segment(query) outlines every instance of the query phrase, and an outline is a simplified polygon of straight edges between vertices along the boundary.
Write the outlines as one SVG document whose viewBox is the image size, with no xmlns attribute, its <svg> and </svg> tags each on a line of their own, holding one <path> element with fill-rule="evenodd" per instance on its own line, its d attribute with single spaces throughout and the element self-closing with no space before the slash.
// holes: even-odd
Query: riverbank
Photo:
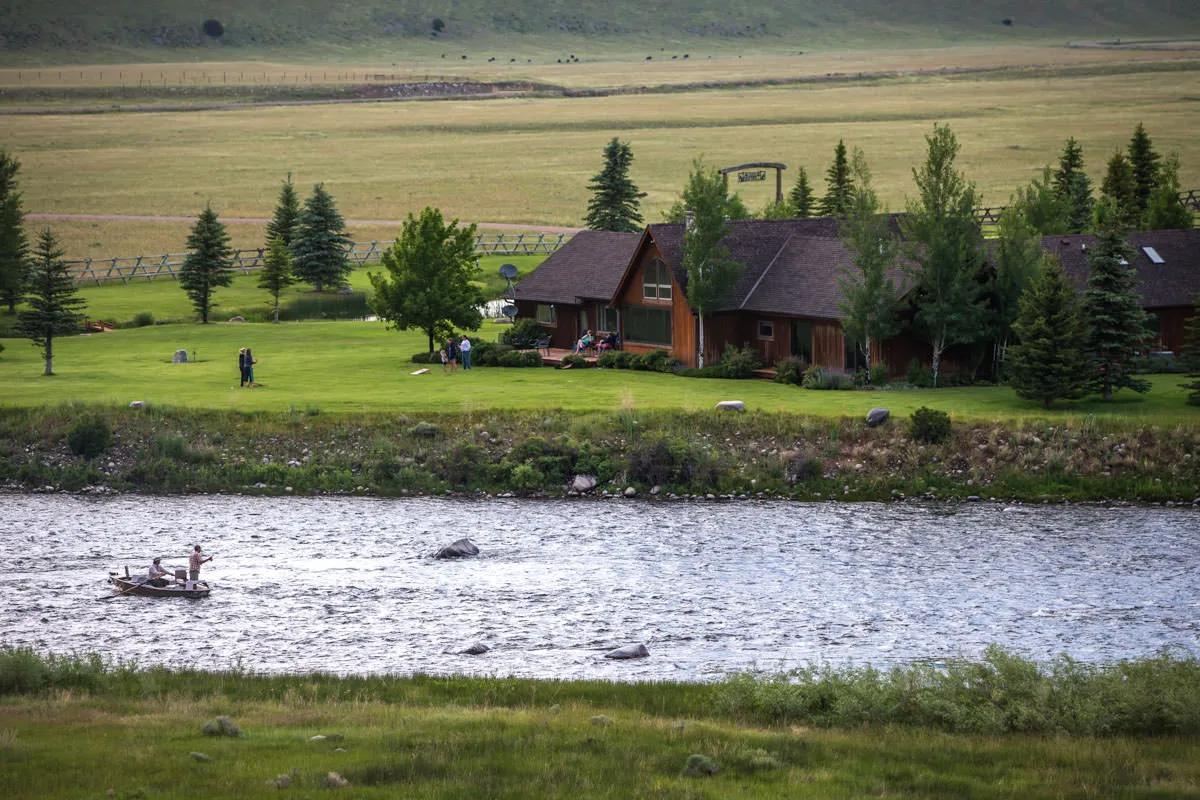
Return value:
<svg viewBox="0 0 1200 800">
<path fill-rule="evenodd" d="M 283 676 L 144 669 L 81 657 L 57 658 L 0 650 L 0 789 L 6 797 L 236 797 L 325 795 L 333 772 L 356 797 L 635 797 L 687 798 L 912 796 L 917 797 L 1095 797 L 1147 792 L 1156 797 L 1192 797 L 1200 786 L 1200 703 L 1196 661 L 1163 658 L 1090 669 L 1064 660 L 1044 669 L 994 650 L 981 662 L 936 668 L 916 666 L 884 674 L 865 669 L 801 673 L 789 683 L 743 678 L 715 684 L 570 682 L 483 678 Z M 226 716 L 239 736 L 205 735 L 203 727 Z"/>
<path fill-rule="evenodd" d="M 1131 501 L 1194 504 L 1200 499 L 1200 428 L 1090 419 L 953 422 L 949 438 L 940 444 L 913 441 L 908 419 L 894 418 L 874 429 L 858 418 L 821 418 L 782 413 L 638 410 L 583 414 L 558 411 L 488 411 L 436 414 L 323 414 L 316 408 L 279 413 L 188 410 L 150 406 L 139 409 L 66 405 L 53 408 L 0 408 L 0 485 L 20 491 L 378 495 L 383 497 L 446 494 L 549 497 L 574 496 L 726 499 L 865 500 Z M 92 458 L 72 452 L 71 433 L 81 426 L 100 438 Z"/>
</svg>

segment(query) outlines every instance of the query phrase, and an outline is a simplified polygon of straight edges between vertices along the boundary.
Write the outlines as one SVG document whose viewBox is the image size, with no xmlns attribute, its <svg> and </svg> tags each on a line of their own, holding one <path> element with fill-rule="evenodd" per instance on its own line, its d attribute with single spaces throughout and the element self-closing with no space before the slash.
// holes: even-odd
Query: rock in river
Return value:
<svg viewBox="0 0 1200 800">
<path fill-rule="evenodd" d="M 593 475 L 576 475 L 570 484 L 570 489 L 580 494 L 592 491 L 596 486 L 598 482 L 597 477 Z"/>
<path fill-rule="evenodd" d="M 639 643 L 624 646 L 613 650 L 605 654 L 605 658 L 622 660 L 649 657 L 649 652 L 644 644 Z"/>
<path fill-rule="evenodd" d="M 448 559 L 475 556 L 480 553 L 479 548 L 467 538 L 463 538 L 441 549 L 436 553 L 435 557 L 439 559 Z"/>
<path fill-rule="evenodd" d="M 486 645 L 478 642 L 460 651 L 460 654 L 471 655 L 481 655 L 487 653 L 491 649 Z"/>
<path fill-rule="evenodd" d="M 876 427 L 886 422 L 890 415 L 889 409 L 876 407 L 870 410 L 866 417 L 866 423 L 868 427 Z"/>
</svg>

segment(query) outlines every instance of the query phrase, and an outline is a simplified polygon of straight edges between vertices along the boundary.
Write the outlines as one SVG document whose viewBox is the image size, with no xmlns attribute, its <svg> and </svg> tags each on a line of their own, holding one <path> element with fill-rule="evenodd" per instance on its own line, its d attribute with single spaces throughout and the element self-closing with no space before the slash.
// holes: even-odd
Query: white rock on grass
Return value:
<svg viewBox="0 0 1200 800">
<path fill-rule="evenodd" d="M 720 401 L 715 405 L 715 410 L 728 411 L 745 412 L 745 405 L 743 401 L 739 400 L 726 400 L 724 401 Z"/>
</svg>

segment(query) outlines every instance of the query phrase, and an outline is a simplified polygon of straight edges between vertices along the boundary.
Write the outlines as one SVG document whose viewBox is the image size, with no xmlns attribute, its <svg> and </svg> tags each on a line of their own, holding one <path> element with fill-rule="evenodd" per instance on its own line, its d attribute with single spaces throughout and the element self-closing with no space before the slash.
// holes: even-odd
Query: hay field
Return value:
<svg viewBox="0 0 1200 800">
<path fill-rule="evenodd" d="M 1194 134 L 1200 107 L 1200 59 L 1160 71 L 1103 74 L 1044 71 L 1028 75 L 938 76 L 765 88 L 597 97 L 282 107 L 203 112 L 3 117 L 3 144 L 21 158 L 26 210 L 36 212 L 116 214 L 192 214 L 208 202 L 227 216 L 264 216 L 270 213 L 280 178 L 292 170 L 302 188 L 323 180 L 348 218 L 394 220 L 429 203 L 469 221 L 579 225 L 603 144 L 614 135 L 631 141 L 636 155 L 632 176 L 647 193 L 643 211 L 653 222 L 673 200 L 696 156 L 721 165 L 757 159 L 784 160 L 792 169 L 803 164 L 819 183 L 838 138 L 866 150 L 884 200 L 897 209 L 912 190 L 911 167 L 922 159 L 924 135 L 936 120 L 951 122 L 963 145 L 961 164 L 990 203 L 1005 203 L 1014 188 L 1055 158 L 1065 137 L 1074 134 L 1083 144 L 1088 167 L 1097 183 L 1112 149 L 1124 146 L 1136 122 L 1144 121 L 1159 151 L 1181 154 L 1184 186 L 1200 185 L 1200 142 Z M 114 222 L 57 224 L 76 256 L 151 252 L 186 235 L 184 223 Z M 770 190 L 761 183 L 743 192 L 752 208 L 766 204 Z"/>
</svg>

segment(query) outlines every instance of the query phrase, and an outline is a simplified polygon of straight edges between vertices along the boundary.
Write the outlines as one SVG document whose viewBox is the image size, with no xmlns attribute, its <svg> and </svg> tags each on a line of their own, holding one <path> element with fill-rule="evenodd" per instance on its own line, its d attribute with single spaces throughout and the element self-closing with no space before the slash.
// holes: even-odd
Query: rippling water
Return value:
<svg viewBox="0 0 1200 800">
<path fill-rule="evenodd" d="M 1063 652 L 1088 661 L 1143 656 L 1169 646 L 1200 654 L 1200 514 L 1183 509 L 886 505 L 870 504 L 571 502 L 122 496 L 114 499 L 0 495 L 0 642 L 60 651 L 92 650 L 154 663 L 278 671 L 450 672 L 559 677 L 705 680 L 736 669 L 782 670 L 812 662 L 879 664 L 977 654 L 990 642 L 1041 660 Z M 178 566 L 196 541 L 217 557 L 203 569 L 214 593 L 202 602 L 121 597 L 100 603 L 109 569 L 143 569 L 155 553 Z M 430 558 L 437 547 L 468 535 L 483 549 L 479 558 L 449 562 Z M 612 662 L 601 657 L 612 646 L 646 641 L 652 657 L 634 662 Z M 478 640 L 493 650 L 475 658 L 452 653 Z"/>
</svg>

